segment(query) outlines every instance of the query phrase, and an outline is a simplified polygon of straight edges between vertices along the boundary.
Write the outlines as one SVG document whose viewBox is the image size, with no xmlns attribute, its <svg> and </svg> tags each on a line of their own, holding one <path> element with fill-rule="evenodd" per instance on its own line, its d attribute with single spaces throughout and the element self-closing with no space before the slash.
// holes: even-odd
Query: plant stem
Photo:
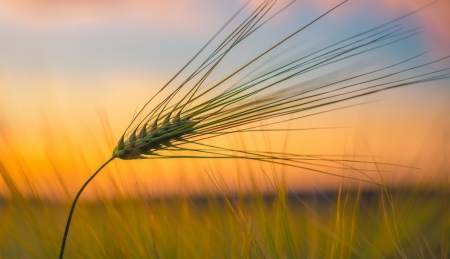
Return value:
<svg viewBox="0 0 450 259">
<path fill-rule="evenodd" d="M 71 221 L 76 204 L 83 191 L 85 188 L 98 173 L 110 162 L 116 157 L 112 155 L 112 157 L 99 167 L 95 173 L 85 182 L 78 192 L 72 204 L 72 206 L 68 217 L 61 247 L 60 252 L 59 259 L 62 259 L 64 255 L 64 251 L 67 237 L 70 226 Z"/>
</svg>

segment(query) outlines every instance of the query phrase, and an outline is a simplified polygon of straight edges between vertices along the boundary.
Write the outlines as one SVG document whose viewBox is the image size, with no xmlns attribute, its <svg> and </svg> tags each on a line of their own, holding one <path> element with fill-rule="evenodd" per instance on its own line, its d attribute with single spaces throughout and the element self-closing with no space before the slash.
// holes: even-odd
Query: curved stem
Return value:
<svg viewBox="0 0 450 259">
<path fill-rule="evenodd" d="M 116 157 L 114 156 L 109 159 L 102 165 L 98 168 L 96 172 L 85 182 L 78 192 L 72 204 L 72 206 L 68 217 L 61 247 L 60 252 L 59 259 L 62 259 L 64 255 L 64 251 L 67 237 L 70 226 L 71 221 L 76 204 L 80 196 L 85 188 L 98 173 L 110 162 Z"/>
</svg>

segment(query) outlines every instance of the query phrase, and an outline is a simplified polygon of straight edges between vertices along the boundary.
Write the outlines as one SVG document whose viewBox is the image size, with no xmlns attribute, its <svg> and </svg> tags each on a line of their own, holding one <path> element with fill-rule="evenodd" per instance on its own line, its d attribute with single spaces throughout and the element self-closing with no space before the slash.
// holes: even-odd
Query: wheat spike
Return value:
<svg viewBox="0 0 450 259">
<path fill-rule="evenodd" d="M 419 53 L 407 59 L 364 73 L 351 73 L 348 77 L 337 79 L 331 75 L 323 75 L 307 81 L 300 81 L 301 76 L 346 60 L 350 60 L 392 44 L 396 44 L 421 33 L 421 28 L 406 29 L 397 22 L 415 12 L 333 43 L 256 76 L 251 72 L 240 83 L 229 85 L 230 80 L 235 78 L 281 45 L 345 3 L 344 1 L 297 30 L 245 64 L 211 85 L 205 82 L 226 56 L 233 52 L 235 48 L 291 4 L 291 3 L 274 12 L 276 0 L 265 0 L 228 35 L 190 75 L 158 104 L 152 107 L 152 101 L 165 90 L 174 79 L 191 64 L 237 15 L 233 16 L 218 32 L 184 67 L 145 104 L 134 117 L 120 138 L 111 158 L 96 171 L 81 188 L 72 205 L 65 231 L 59 258 L 63 258 L 66 240 L 71 220 L 76 203 L 83 190 L 105 165 L 116 158 L 125 160 L 142 159 L 174 159 L 184 157 L 194 158 L 245 159 L 284 165 L 330 175 L 335 175 L 325 170 L 334 166 L 321 165 L 320 161 L 334 162 L 343 167 L 342 160 L 334 160 L 321 157 L 309 157 L 296 154 L 283 154 L 272 152 L 252 151 L 226 148 L 205 144 L 203 140 L 240 132 L 265 131 L 261 127 L 345 108 L 356 105 L 341 105 L 350 100 L 396 88 L 450 78 L 449 68 L 423 72 L 423 68 L 431 66 L 448 58 L 448 56 L 429 62 L 403 69 L 398 67 L 427 53 Z M 338 176 L 378 184 L 360 169 L 346 166 L 351 169 L 360 172 L 365 178 Z M 414 76 L 398 77 L 412 71 L 416 72 Z M 268 120 L 272 122 L 257 126 L 253 124 Z M 291 81 L 292 86 L 278 86 Z"/>
</svg>

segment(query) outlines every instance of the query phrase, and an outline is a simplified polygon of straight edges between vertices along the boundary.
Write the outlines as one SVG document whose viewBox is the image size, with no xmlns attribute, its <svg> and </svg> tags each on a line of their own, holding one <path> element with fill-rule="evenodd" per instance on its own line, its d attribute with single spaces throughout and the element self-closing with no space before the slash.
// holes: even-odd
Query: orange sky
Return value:
<svg viewBox="0 0 450 259">
<path fill-rule="evenodd" d="M 35 191 L 39 196 L 63 198 L 72 197 L 82 183 L 111 153 L 114 145 L 137 106 L 143 104 L 201 45 L 241 5 L 242 1 L 215 3 L 204 1 L 167 1 L 156 3 L 145 1 L 66 1 L 57 4 L 53 1 L 0 1 L 0 32 L 6 32 L 11 42 L 0 55 L 5 57 L 0 65 L 0 160 L 9 174 L 26 194 L 31 195 Z M 302 128 L 329 127 L 346 127 L 341 129 L 315 130 L 286 133 L 254 134 L 212 140 L 214 144 L 242 148 L 244 139 L 246 149 L 275 150 L 302 154 L 363 155 L 369 160 L 371 151 L 381 161 L 422 167 L 423 171 L 389 168 L 383 173 L 389 180 L 401 182 L 407 179 L 413 181 L 438 178 L 442 168 L 448 168 L 450 123 L 446 115 L 450 110 L 449 82 L 434 83 L 428 88 L 413 87 L 409 90 L 402 89 L 366 98 L 360 101 L 382 100 L 364 106 L 313 117 L 279 127 Z M 268 175 L 285 173 L 291 188 L 322 187 L 340 183 L 341 179 L 306 172 L 296 169 L 244 161 L 182 160 L 178 161 L 116 161 L 105 169 L 88 191 L 87 197 L 98 195 L 117 195 L 115 188 L 127 193 L 177 193 L 185 187 L 197 192 L 209 181 L 205 169 L 211 167 L 215 173 L 222 174 L 234 189 L 238 189 L 240 179 L 248 184 L 250 170 L 258 178 L 264 188 L 268 186 L 261 173 L 263 169 Z M 418 22 L 426 28 L 425 49 L 436 48 L 437 53 L 444 53 L 450 42 L 450 1 L 440 1 L 417 15 Z M 386 1 L 371 2 L 380 8 L 368 23 L 381 22 L 419 8 L 429 1 Z M 127 49 L 122 56 L 108 58 L 114 54 L 120 55 L 121 47 L 151 49 L 151 43 L 158 40 L 168 49 L 155 50 L 168 58 L 141 61 L 139 54 Z M 365 3 L 353 1 L 318 26 L 331 26 L 329 21 L 342 22 L 361 8 Z M 308 3 L 301 3 L 270 27 L 277 28 L 284 23 L 291 23 L 298 12 L 308 7 Z M 312 1 L 309 5 L 322 12 L 337 2 L 336 1 Z M 159 39 L 143 39 L 142 44 L 134 45 L 128 42 L 140 41 L 143 33 L 157 33 Z M 184 42 L 189 48 L 178 53 L 176 45 Z M 0 194 L 7 194 L 5 182 L 0 179 Z M 120 42 L 109 50 L 107 43 L 112 38 Z M 97 45 L 99 49 L 88 49 L 89 44 Z M 137 27 L 135 31 L 129 29 L 127 23 Z M 129 35 L 118 34 L 129 31 Z M 286 136 L 289 144 L 284 145 Z"/>
</svg>

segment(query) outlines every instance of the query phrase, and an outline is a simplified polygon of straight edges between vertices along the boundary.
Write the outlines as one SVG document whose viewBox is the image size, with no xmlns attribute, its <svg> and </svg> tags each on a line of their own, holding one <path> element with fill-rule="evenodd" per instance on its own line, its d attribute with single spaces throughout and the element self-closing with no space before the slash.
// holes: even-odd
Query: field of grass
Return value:
<svg viewBox="0 0 450 259">
<path fill-rule="evenodd" d="M 300 193 L 290 192 L 281 184 L 274 184 L 274 193 L 264 195 L 255 185 L 252 193 L 244 195 L 226 195 L 226 186 L 218 187 L 218 193 L 194 197 L 185 196 L 158 198 L 146 197 L 138 198 L 124 197 L 116 200 L 106 199 L 81 202 L 76 210 L 65 253 L 66 258 L 448 258 L 450 253 L 449 189 L 444 184 L 442 188 L 394 189 L 375 188 L 371 190 L 363 190 L 355 186 L 342 188 L 336 192 L 323 192 L 319 191 Z M 70 204 L 26 199 L 17 192 L 14 197 L 0 201 L 0 258 L 57 258 L 64 228 Z"/>
</svg>

